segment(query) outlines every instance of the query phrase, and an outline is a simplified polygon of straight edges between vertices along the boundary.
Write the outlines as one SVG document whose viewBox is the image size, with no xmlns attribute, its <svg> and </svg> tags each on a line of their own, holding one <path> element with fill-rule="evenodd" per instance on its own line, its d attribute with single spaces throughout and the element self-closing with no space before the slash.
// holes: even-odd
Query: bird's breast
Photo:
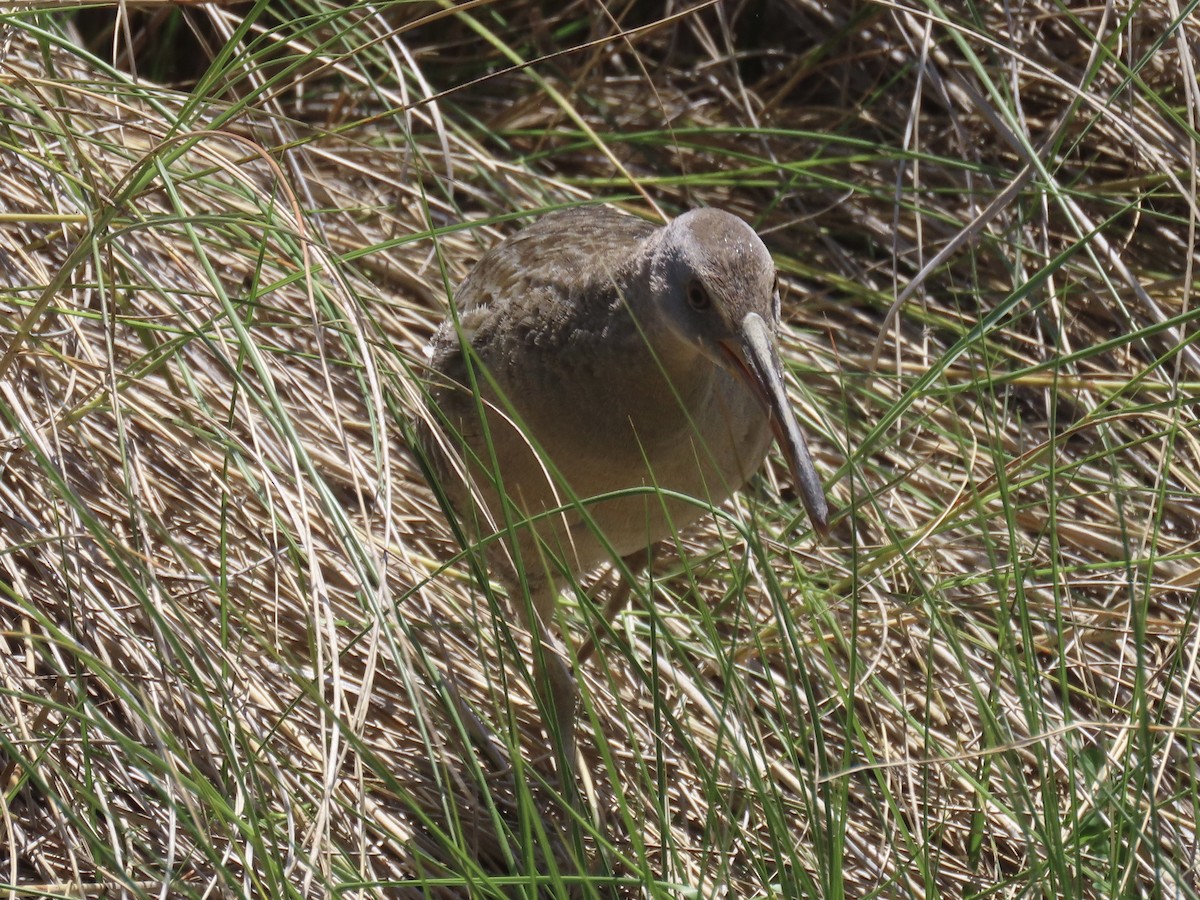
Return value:
<svg viewBox="0 0 1200 900">
<path fill-rule="evenodd" d="M 718 503 L 742 486 L 761 464 L 771 440 L 766 412 L 747 386 L 718 365 L 701 356 L 672 367 L 669 361 L 646 354 L 633 355 L 612 363 L 581 352 L 573 364 L 560 366 L 555 377 L 540 379 L 517 404 L 534 437 L 579 496 L 592 496 L 644 486 L 655 486 Z"/>
</svg>

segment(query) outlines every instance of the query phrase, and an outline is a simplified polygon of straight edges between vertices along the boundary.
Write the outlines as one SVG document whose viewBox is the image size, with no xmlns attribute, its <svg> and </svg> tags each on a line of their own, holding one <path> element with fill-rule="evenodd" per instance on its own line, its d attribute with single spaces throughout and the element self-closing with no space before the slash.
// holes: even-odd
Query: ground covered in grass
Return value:
<svg viewBox="0 0 1200 900">
<path fill-rule="evenodd" d="M 114 4 L 85 12 L 28 4 L 0 15 L 0 884 L 7 896 L 1200 897 L 1200 337 L 1196 260 L 1200 21 L 1193 4 L 1109 5 L 767 2 L 541 6 L 527 2 L 341 4 Z M 531 687 L 527 638 L 461 547 L 409 447 L 413 418 L 423 415 L 423 348 L 471 261 L 529 215 L 595 199 L 653 219 L 697 205 L 721 205 L 754 223 L 776 258 L 784 287 L 785 357 L 797 406 L 836 512 L 830 540 L 815 542 L 778 459 L 741 496 L 664 550 L 630 611 L 607 633 L 582 591 L 565 595 L 560 626 L 578 640 L 598 629 L 598 654 L 581 666 L 588 803 L 574 811 L 560 799 Z M 508 765 L 477 751 L 460 718 L 466 707 L 490 728 Z M 602 600 L 613 578 L 600 572 L 584 586 Z"/>
</svg>

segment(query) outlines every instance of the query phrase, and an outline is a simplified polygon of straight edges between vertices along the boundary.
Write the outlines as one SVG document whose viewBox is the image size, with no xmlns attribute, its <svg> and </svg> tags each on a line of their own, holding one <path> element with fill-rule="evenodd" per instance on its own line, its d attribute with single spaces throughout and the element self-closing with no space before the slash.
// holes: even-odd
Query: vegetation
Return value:
<svg viewBox="0 0 1200 900">
<path fill-rule="evenodd" d="M 0 11 L 0 884 L 6 896 L 755 897 L 1200 897 L 1200 308 L 1196 267 L 1200 24 L 1195 3 L 1069 5 L 785 0 L 678 5 L 403 2 L 107 3 L 86 11 L 34 0 Z M 652 217 L 703 204 L 727 207 L 758 227 L 781 268 L 791 387 L 838 516 L 829 542 L 814 542 L 777 459 L 748 492 L 663 550 L 632 608 L 606 633 L 584 591 L 565 595 L 561 622 L 578 640 L 599 629 L 597 654 L 580 666 L 591 804 L 577 814 L 559 796 L 531 690 L 527 640 L 459 544 L 408 446 L 412 419 L 423 414 L 422 349 L 472 259 L 531 215 L 594 198 Z M 464 704 L 496 735 L 512 765 L 499 769 L 466 735 Z M 602 602 L 613 576 L 599 572 L 584 587 Z"/>
</svg>

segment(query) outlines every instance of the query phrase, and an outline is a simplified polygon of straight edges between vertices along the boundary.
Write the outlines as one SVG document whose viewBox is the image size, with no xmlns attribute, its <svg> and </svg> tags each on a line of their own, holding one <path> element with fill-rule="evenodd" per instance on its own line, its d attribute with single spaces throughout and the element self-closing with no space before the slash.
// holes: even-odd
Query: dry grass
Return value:
<svg viewBox="0 0 1200 900">
<path fill-rule="evenodd" d="M 130 82 L 54 36 L 70 16 L 0 13 L 0 615 L 5 652 L 0 662 L 0 881 L 16 895 L 247 895 L 508 896 L 565 893 L 564 876 L 585 896 L 1198 896 L 1200 654 L 1200 343 L 1196 339 L 1197 18 L 1191 8 L 941 8 L 919 3 L 828 5 L 795 1 L 705 8 L 614 40 L 621 10 L 579 5 L 554 16 L 522 2 L 457 10 L 397 3 L 372 16 L 331 4 L 308 33 L 294 20 L 243 36 L 249 52 L 189 93 Z M 421 408 L 421 349 L 470 261 L 512 225 L 501 217 L 598 195 L 640 210 L 722 204 L 759 226 L 789 285 L 787 358 L 839 520 L 826 546 L 793 534 L 782 468 L 658 565 L 652 591 L 584 669 L 603 830 L 571 829 L 552 792 L 520 641 L 507 630 L 505 606 L 474 581 L 406 443 L 406 424 Z M 456 686 L 514 753 L 514 772 L 491 773 L 447 715 L 446 686 Z M 217 5 L 188 12 L 218 48 L 242 21 Z M 507 73 L 499 68 L 570 47 L 576 51 Z M 586 629 L 586 611 L 567 603 L 570 627 Z"/>
</svg>

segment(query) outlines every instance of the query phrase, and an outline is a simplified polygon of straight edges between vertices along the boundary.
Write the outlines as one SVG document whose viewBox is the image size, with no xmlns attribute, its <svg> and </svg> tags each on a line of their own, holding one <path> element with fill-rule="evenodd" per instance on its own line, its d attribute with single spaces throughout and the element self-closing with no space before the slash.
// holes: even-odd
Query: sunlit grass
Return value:
<svg viewBox="0 0 1200 900">
<path fill-rule="evenodd" d="M 622 40 L 601 10 L 536 11 L 528 5 L 280 4 L 269 10 L 205 7 L 132 21 L 115 44 L 191 40 L 180 16 L 200 25 L 212 64 L 188 75 L 157 59 L 135 82 L 109 37 L 80 50 L 64 31 L 80 13 L 29 9 L 0 14 L 9 42 L 0 79 L 0 497 L 0 605 L 4 634 L 0 885 L 18 896 L 370 895 L 374 896 L 1197 897 L 1200 537 L 1196 275 L 1194 9 L 1010 10 L 866 4 L 850 13 L 806 4 L 696 10 Z M 582 749 L 599 808 L 564 803 L 534 699 L 528 641 L 505 598 L 452 529 L 407 444 L 424 404 L 422 349 L 471 261 L 529 214 L 597 197 L 649 216 L 712 203 L 741 214 L 763 234 L 784 276 L 789 384 L 837 513 L 830 541 L 814 541 L 778 459 L 741 495 L 665 546 L 610 630 L 597 617 L 613 578 L 602 573 L 563 593 L 559 624 L 576 643 L 594 631 L 598 652 L 580 666 Z M 486 726 L 511 768 L 500 768 L 473 743 L 467 710 Z"/>
</svg>

